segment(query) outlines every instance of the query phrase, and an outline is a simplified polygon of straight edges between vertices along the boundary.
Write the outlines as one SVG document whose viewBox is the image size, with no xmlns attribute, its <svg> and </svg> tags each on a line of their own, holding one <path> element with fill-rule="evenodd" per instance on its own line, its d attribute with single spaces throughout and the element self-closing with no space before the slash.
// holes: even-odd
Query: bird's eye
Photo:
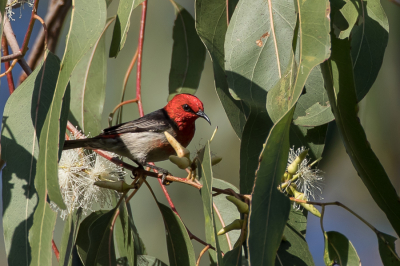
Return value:
<svg viewBox="0 0 400 266">
<path fill-rule="evenodd" d="M 191 112 L 189 111 L 193 111 L 192 110 L 189 105 L 185 104 L 181 107 L 183 107 L 184 111 Z"/>
</svg>

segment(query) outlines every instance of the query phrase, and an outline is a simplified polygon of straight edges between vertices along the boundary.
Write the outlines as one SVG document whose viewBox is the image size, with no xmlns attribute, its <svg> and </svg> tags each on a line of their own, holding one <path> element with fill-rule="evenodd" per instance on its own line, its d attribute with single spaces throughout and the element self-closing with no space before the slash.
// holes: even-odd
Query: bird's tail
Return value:
<svg viewBox="0 0 400 266">
<path fill-rule="evenodd" d="M 85 148 L 90 149 L 92 148 L 91 145 L 93 141 L 89 138 L 90 139 L 82 139 L 70 140 L 66 140 L 64 143 L 63 150 L 66 150 L 78 148 Z"/>
</svg>

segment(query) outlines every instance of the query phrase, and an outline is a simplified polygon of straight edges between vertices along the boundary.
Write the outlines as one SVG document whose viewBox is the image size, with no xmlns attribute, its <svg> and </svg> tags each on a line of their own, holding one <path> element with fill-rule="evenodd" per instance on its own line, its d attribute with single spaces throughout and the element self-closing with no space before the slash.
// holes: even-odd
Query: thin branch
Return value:
<svg viewBox="0 0 400 266">
<path fill-rule="evenodd" d="M 9 67 L 4 73 L 0 74 L 0 78 L 5 76 L 12 71 L 12 70 L 18 61 L 18 59 L 14 59 L 12 63 Z"/>
<path fill-rule="evenodd" d="M 47 27 L 45 23 L 41 17 L 36 14 L 34 14 L 34 18 L 40 22 L 42 24 L 44 33 L 44 52 L 47 48 L 48 40 Z"/>
<path fill-rule="evenodd" d="M 6 37 L 8 43 L 14 55 L 15 54 L 21 54 L 21 56 L 19 59 L 17 58 L 13 60 L 18 60 L 18 62 L 27 75 L 31 75 L 32 71 L 28 65 L 23 57 L 25 55 L 21 53 L 21 52 L 17 41 L 8 18 L 6 17 L 5 16 L 4 22 L 4 26 L 3 30 Z"/>
<path fill-rule="evenodd" d="M 61 31 L 64 21 L 68 12 L 72 5 L 72 0 L 50 0 L 48 6 L 47 12 L 44 20 L 48 29 L 48 49 L 54 53 Z M 27 60 L 29 65 L 33 69 L 35 69 L 41 58 L 43 54 L 44 48 L 44 41 L 45 37 L 43 28 L 38 35 L 33 45 L 30 50 L 29 56 Z M 26 74 L 22 74 L 19 78 L 20 84 L 26 78 Z"/>
<path fill-rule="evenodd" d="M 123 87 L 121 99 L 121 104 L 125 101 L 124 100 L 127 84 L 131 73 L 136 62 L 138 57 L 139 49 L 137 48 L 135 53 L 127 70 L 125 75 L 123 83 Z M 121 123 L 122 121 L 122 110 L 123 112 L 122 105 L 119 105 L 114 109 L 113 113 L 115 113 L 116 109 L 117 108 L 121 107 L 121 108 L 118 113 L 117 117 L 117 124 Z M 137 102 L 137 99 L 135 99 L 133 100 L 135 101 L 131 100 L 133 102 Z"/>
<path fill-rule="evenodd" d="M 333 202 L 328 202 L 326 203 L 309 201 L 301 200 L 291 197 L 289 199 L 294 202 L 310 204 L 320 206 L 322 207 L 321 216 L 321 227 L 323 231 L 324 232 L 325 232 L 323 226 L 323 217 L 325 210 L 325 206 L 334 205 L 339 206 L 343 208 L 352 214 L 356 217 L 366 225 L 373 231 L 374 231 L 378 238 L 379 238 L 386 244 L 388 248 L 396 258 L 400 261 L 400 259 L 396 252 L 390 247 L 386 240 L 383 236 L 382 233 L 371 224 L 348 207 L 341 203 L 337 201 Z"/>
<path fill-rule="evenodd" d="M 198 259 L 196 263 L 196 266 L 199 266 L 200 262 L 200 261 L 202 257 L 205 253 L 211 246 L 209 245 L 205 246 L 204 248 L 200 253 Z"/>
<path fill-rule="evenodd" d="M 35 15 L 36 15 L 39 2 L 39 0 L 35 0 L 34 2 L 34 6 L 33 6 L 30 20 L 27 31 L 25 35 L 24 40 L 22 46 L 20 50 L 24 56 L 28 49 L 28 44 L 31 36 L 35 20 Z"/>
<path fill-rule="evenodd" d="M 226 14 L 227 26 L 229 26 L 229 0 L 226 0 Z"/>
<path fill-rule="evenodd" d="M 141 97 L 141 79 L 142 61 L 143 49 L 144 37 L 146 21 L 147 5 L 147 0 L 142 3 L 142 12 L 141 17 L 140 28 L 138 50 L 137 70 L 136 89 L 136 98 L 138 99 L 138 103 L 139 113 L 141 117 L 144 115 Z"/>
<path fill-rule="evenodd" d="M 15 87 L 13 79 L 12 72 L 8 72 L 10 73 L 7 73 L 7 79 L 10 96 L 14 91 L 15 89 Z M 4 35 L 2 37 L 2 44 L 3 54 L 4 56 L 8 56 L 9 54 L 7 41 Z M 5 69 L 9 69 L 10 68 L 10 64 L 9 62 L 5 62 L 4 65 L 5 65 Z"/>
<path fill-rule="evenodd" d="M 55 241 L 54 243 L 54 239 L 52 239 L 52 248 L 58 262 L 60 258 L 60 256 L 59 251 L 57 247 Z"/>
</svg>

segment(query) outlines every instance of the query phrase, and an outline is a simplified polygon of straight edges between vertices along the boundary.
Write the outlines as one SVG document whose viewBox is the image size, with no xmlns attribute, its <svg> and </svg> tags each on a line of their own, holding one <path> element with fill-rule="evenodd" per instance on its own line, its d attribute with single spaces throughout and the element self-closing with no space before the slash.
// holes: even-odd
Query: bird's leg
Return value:
<svg viewBox="0 0 400 266">
<path fill-rule="evenodd" d="M 162 183 L 165 185 L 169 185 L 170 182 L 166 182 L 166 177 L 169 173 L 168 171 L 162 168 L 158 167 L 157 166 L 146 163 L 142 164 L 147 167 L 149 167 L 154 170 L 156 170 L 161 173 L 162 173 Z"/>
</svg>

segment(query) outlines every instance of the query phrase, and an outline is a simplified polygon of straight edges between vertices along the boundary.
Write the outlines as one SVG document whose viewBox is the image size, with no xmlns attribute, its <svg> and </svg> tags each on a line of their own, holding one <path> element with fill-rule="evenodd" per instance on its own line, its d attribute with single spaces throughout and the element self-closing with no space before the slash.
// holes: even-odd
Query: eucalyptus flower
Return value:
<svg viewBox="0 0 400 266">
<path fill-rule="evenodd" d="M 318 194 L 318 198 L 322 199 L 321 195 L 322 193 L 322 183 L 324 179 L 322 171 L 316 168 L 311 168 L 312 164 L 310 164 L 310 159 L 306 157 L 306 158 L 302 160 L 300 164 L 298 165 L 298 169 L 295 175 L 297 175 L 297 179 L 294 181 L 297 187 L 297 189 L 305 195 L 305 200 L 315 199 L 316 191 Z M 306 150 L 305 147 L 298 148 L 297 150 L 294 150 L 294 147 L 290 149 L 287 166 L 289 166 L 300 154 Z"/>
<path fill-rule="evenodd" d="M 7 0 L 7 2 L 5 10 L 7 15 L 10 20 L 15 21 L 13 20 L 16 20 L 11 17 L 15 14 L 12 10 L 13 8 L 17 8 L 19 7 L 23 8 L 24 6 L 24 4 L 28 4 L 29 7 L 32 7 L 34 3 L 34 0 Z M 22 14 L 20 11 L 20 16 L 21 18 Z"/>
<path fill-rule="evenodd" d="M 110 162 L 104 158 L 94 153 L 89 154 L 85 153 L 83 149 L 73 149 L 63 151 L 61 158 L 59 162 L 58 173 L 59 184 L 64 203 L 67 207 L 66 210 L 62 210 L 56 205 L 52 201 L 50 205 L 54 211 L 60 211 L 60 216 L 63 220 L 71 213 L 78 208 L 82 208 L 83 213 L 92 212 L 94 202 L 98 203 L 102 207 L 110 205 L 114 191 L 93 185 L 97 181 L 103 181 L 107 180 L 114 181 L 124 177 L 125 173 L 122 168 Z"/>
</svg>

